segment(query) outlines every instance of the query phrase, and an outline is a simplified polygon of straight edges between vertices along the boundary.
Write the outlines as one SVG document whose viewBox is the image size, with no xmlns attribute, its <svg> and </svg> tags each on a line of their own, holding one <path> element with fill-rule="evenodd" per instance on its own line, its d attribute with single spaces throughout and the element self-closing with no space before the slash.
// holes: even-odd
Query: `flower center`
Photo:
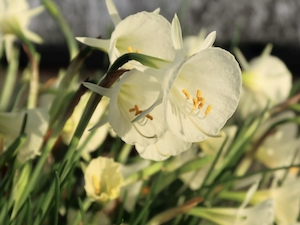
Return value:
<svg viewBox="0 0 300 225">
<path fill-rule="evenodd" d="M 127 49 L 129 53 L 133 53 L 134 52 L 132 47 L 130 46 L 128 46 Z M 134 51 L 137 53 L 139 53 L 142 52 L 138 49 Z"/>
<path fill-rule="evenodd" d="M 92 178 L 93 185 L 95 194 L 98 195 L 100 194 L 101 190 L 100 183 L 96 175 L 93 175 Z"/>
<path fill-rule="evenodd" d="M 191 99 L 192 102 L 192 107 L 190 111 L 190 113 L 192 113 L 196 110 L 198 110 L 197 115 L 201 109 L 205 106 L 205 99 L 202 95 L 202 94 L 201 90 L 198 89 L 196 93 L 195 97 L 191 98 L 191 95 L 188 90 L 184 89 L 183 88 L 182 93 L 185 95 L 186 99 L 186 100 L 190 100 Z M 212 107 L 211 105 L 207 105 L 204 113 L 206 117 L 209 114 L 212 109 Z"/>
<path fill-rule="evenodd" d="M 129 108 L 129 112 L 135 112 L 135 116 L 136 116 L 142 113 L 143 111 L 144 110 L 140 110 L 138 106 L 139 105 L 134 105 L 134 107 L 130 109 Z M 153 120 L 153 117 L 149 114 L 148 113 L 145 117 L 151 120 Z"/>
</svg>

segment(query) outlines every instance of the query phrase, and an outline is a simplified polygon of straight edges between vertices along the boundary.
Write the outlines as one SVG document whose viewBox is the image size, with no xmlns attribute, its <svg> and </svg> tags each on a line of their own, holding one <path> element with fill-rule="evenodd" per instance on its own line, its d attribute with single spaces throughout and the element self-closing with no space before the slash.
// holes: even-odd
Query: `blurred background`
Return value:
<svg viewBox="0 0 300 225">
<path fill-rule="evenodd" d="M 248 60 L 260 54 L 266 44 L 272 43 L 274 47 L 272 53 L 282 59 L 287 65 L 294 75 L 299 75 L 300 43 L 300 0 L 294 0 L 183 0 L 114 0 L 117 8 L 122 18 L 142 10 L 152 11 L 159 7 L 162 14 L 170 21 L 176 12 L 181 22 L 184 35 L 196 35 L 202 28 L 206 29 L 208 33 L 212 31 L 217 31 L 217 40 L 215 46 L 220 46 L 229 50 L 234 46 L 238 46 L 242 51 Z M 70 26 L 75 36 L 96 37 L 100 35 L 104 38 L 109 38 L 113 25 L 107 12 L 105 0 L 53 0 L 59 7 L 63 15 Z M 42 55 L 41 66 L 51 68 L 56 67 L 67 66 L 69 59 L 68 50 L 63 36 L 58 26 L 50 15 L 46 11 L 34 18 L 31 23 L 30 28 L 39 35 L 43 37 L 45 43 L 38 48 Z M 88 62 L 88 66 L 97 68 L 103 54 L 95 53 Z M 40 0 L 29 0 L 32 7 L 36 6 L 40 4 Z"/>
</svg>

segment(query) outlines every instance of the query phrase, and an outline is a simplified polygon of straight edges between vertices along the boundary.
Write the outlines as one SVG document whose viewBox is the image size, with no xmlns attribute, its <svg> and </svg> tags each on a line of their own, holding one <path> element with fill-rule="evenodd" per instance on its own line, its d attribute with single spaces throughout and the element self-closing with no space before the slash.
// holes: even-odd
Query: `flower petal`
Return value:
<svg viewBox="0 0 300 225">
<path fill-rule="evenodd" d="M 173 156 L 177 155 L 185 151 L 190 148 L 191 144 L 192 143 L 186 142 L 185 142 L 177 138 L 176 137 L 172 132 L 168 131 L 154 144 L 152 144 L 144 147 L 136 144 L 136 148 L 142 158 L 157 161 L 161 161 Z"/>
<path fill-rule="evenodd" d="M 91 47 L 97 48 L 105 52 L 109 52 L 110 40 L 100 39 L 95 38 L 81 37 L 76 37 L 76 41 L 77 39 L 78 41 Z"/>
</svg>

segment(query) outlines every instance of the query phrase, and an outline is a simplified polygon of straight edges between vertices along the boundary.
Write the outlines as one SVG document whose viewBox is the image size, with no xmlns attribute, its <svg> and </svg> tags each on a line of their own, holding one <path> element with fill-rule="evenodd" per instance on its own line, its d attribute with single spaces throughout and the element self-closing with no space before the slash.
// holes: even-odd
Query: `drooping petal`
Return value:
<svg viewBox="0 0 300 225">
<path fill-rule="evenodd" d="M 91 47 L 97 48 L 105 52 L 109 52 L 110 42 L 110 40 L 100 39 L 95 38 L 81 37 L 76 37 L 76 40 Z"/>
<path fill-rule="evenodd" d="M 166 119 L 169 127 L 176 136 L 187 142 L 198 142 L 203 140 L 208 136 L 212 136 L 217 134 L 234 112 L 237 106 L 240 95 L 241 83 L 241 73 L 238 64 L 232 55 L 227 51 L 217 48 L 210 48 L 201 51 L 184 61 L 178 69 L 167 75 L 164 89 L 166 94 L 163 102 L 166 112 Z"/>
<path fill-rule="evenodd" d="M 142 158 L 157 161 L 161 161 L 173 156 L 177 155 L 185 151 L 190 148 L 191 144 L 192 143 L 186 142 L 185 142 L 177 138 L 176 137 L 172 132 L 168 131 L 155 143 L 147 146 L 141 146 L 137 144 L 136 143 L 136 148 Z"/>
</svg>

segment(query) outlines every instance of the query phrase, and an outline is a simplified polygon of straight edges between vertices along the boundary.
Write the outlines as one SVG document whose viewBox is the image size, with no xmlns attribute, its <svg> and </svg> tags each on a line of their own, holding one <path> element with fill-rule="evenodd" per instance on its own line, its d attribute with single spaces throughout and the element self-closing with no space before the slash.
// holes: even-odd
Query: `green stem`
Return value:
<svg viewBox="0 0 300 225">
<path fill-rule="evenodd" d="M 49 0 L 42 0 L 42 2 L 43 4 L 50 14 L 55 20 L 59 26 L 66 39 L 70 54 L 70 60 L 71 60 L 77 55 L 78 51 L 78 47 L 73 34 L 68 24 L 62 15 L 59 9 L 55 3 L 53 1 Z"/>
<path fill-rule="evenodd" d="M 12 99 L 12 95 L 16 81 L 19 63 L 19 53 L 18 49 L 14 48 L 13 51 L 13 55 L 12 60 L 9 61 L 8 70 L 5 77 L 3 84 L 2 89 L 0 96 L 0 111 L 6 111 L 10 102 Z"/>
</svg>

